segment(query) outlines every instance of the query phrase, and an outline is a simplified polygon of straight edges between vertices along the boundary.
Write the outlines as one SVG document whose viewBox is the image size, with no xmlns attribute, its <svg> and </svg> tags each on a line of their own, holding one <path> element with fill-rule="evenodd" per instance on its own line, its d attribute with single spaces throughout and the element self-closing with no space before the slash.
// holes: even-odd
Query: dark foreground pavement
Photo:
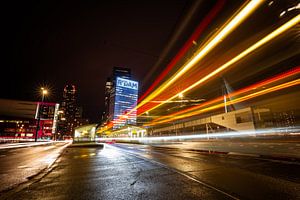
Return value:
<svg viewBox="0 0 300 200">
<path fill-rule="evenodd" d="M 229 157 L 225 155 L 211 155 L 175 149 L 172 150 L 144 145 L 117 145 L 106 145 L 105 149 L 98 147 L 79 147 L 67 148 L 64 153 L 48 172 L 31 180 L 27 183 L 1 195 L 0 199 L 300 199 L 300 191 L 299 163 L 293 162 L 272 161 L 248 157 Z"/>
<path fill-rule="evenodd" d="M 159 165 L 131 155 L 125 152 L 114 149 L 109 147 L 104 149 L 92 147 L 75 147 L 67 149 L 57 165 L 45 176 L 36 182 L 35 181 L 18 192 L 17 189 L 4 198 L 9 199 L 167 199 L 226 199 L 226 196 L 197 183 L 173 171 Z"/>
<path fill-rule="evenodd" d="M 61 153 L 64 148 L 69 144 L 61 141 L 56 143 L 35 143 L 13 144 L 1 145 L 1 147 L 9 147 L 0 149 L 0 192 L 6 190 L 19 184 L 25 182 L 29 179 L 42 171 L 52 165 Z"/>
</svg>

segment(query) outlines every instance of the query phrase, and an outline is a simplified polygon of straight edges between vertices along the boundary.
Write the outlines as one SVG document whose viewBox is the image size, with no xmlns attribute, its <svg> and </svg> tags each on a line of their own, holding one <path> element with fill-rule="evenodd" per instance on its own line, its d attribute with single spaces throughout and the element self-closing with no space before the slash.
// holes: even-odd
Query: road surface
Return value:
<svg viewBox="0 0 300 200">
<path fill-rule="evenodd" d="M 66 147 L 66 143 L 62 142 L 57 143 L 41 143 L 11 144 L 2 144 L 0 147 L 0 192 L 6 190 L 23 182 L 25 182 L 33 176 L 40 172 L 42 170 L 48 167 L 53 164 L 53 163 L 60 154 L 62 149 Z M 38 144 L 41 146 L 34 146 Z M 23 147 L 21 148 L 15 148 L 17 147 Z"/>
<path fill-rule="evenodd" d="M 300 181 L 299 170 L 300 164 L 296 162 L 276 161 L 250 157 L 207 154 L 191 151 L 148 146 L 149 145 L 115 144 L 107 145 L 103 148 L 97 147 L 68 147 L 63 154 L 47 173 L 38 178 L 30 180 L 27 184 L 2 194 L 1 199 L 126 199 L 300 199 Z"/>
</svg>

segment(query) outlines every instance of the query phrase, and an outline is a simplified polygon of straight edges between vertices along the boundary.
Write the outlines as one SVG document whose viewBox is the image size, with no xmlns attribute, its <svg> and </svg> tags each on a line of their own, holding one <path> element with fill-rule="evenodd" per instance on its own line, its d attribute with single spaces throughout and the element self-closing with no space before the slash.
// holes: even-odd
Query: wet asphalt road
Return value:
<svg viewBox="0 0 300 200">
<path fill-rule="evenodd" d="M 38 173 L 52 164 L 60 154 L 66 143 L 53 143 L 55 144 L 50 143 L 45 145 L 39 146 L 20 148 L 0 149 L 0 192 L 14 186 L 26 181 L 32 176 Z M 5 144 L 0 147 L 6 146 L 10 146 Z M 32 145 L 37 144 L 36 142 Z M 27 144 L 30 145 L 30 143 Z M 17 146 L 17 144 L 14 145 Z"/>
<path fill-rule="evenodd" d="M 299 163 L 265 160 L 256 158 L 221 155 L 212 155 L 184 150 L 172 149 L 142 145 L 117 144 L 113 145 L 106 145 L 104 149 L 94 147 L 90 148 L 86 147 L 67 148 L 64 153 L 54 165 L 51 171 L 20 189 L 16 188 L 8 194 L 1 195 L 0 199 L 124 199 L 300 199 L 300 186 Z"/>
</svg>

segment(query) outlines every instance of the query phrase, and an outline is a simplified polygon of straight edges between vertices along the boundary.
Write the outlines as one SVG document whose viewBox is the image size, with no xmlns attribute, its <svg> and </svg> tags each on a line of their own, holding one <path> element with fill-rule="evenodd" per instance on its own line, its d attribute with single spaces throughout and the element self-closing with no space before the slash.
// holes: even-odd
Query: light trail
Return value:
<svg viewBox="0 0 300 200">
<path fill-rule="evenodd" d="M 230 105 L 242 102 L 268 93 L 280 90 L 293 86 L 299 85 L 300 83 L 300 79 L 298 79 L 285 83 L 266 89 L 247 95 L 238 98 L 227 102 L 227 103 L 225 104 Z M 210 107 L 199 110 L 185 114 L 177 116 L 174 116 L 173 118 L 160 121 L 152 123 L 147 124 L 146 126 L 151 126 L 168 122 L 176 120 L 193 116 L 198 115 L 202 113 L 206 112 L 220 108 L 224 107 L 224 103 L 219 103 L 219 104 L 211 106 Z"/>
<path fill-rule="evenodd" d="M 158 77 L 154 82 L 143 95 L 139 98 L 139 102 L 145 98 L 166 76 L 171 70 L 175 65 L 183 56 L 193 44 L 194 41 L 197 40 L 200 35 L 206 28 L 216 16 L 223 7 L 226 1 L 227 0 L 219 0 L 216 4 L 208 14 L 200 23 L 194 32 L 184 45 L 176 55 L 167 66 L 166 68 Z"/>
<path fill-rule="evenodd" d="M 190 91 L 191 90 L 202 83 L 210 79 L 223 71 L 228 68 L 232 65 L 239 61 L 243 58 L 251 53 L 258 48 L 262 46 L 281 34 L 296 25 L 300 22 L 300 14 L 290 20 L 286 23 L 275 30 L 248 48 L 232 59 L 215 70 L 202 78 L 190 86 L 174 95 L 165 101 L 170 101 L 178 97 L 179 94 L 183 94 Z M 142 112 L 141 114 L 148 112 L 157 108 L 164 104 L 165 103 L 161 103 L 149 109 Z"/>
<path fill-rule="evenodd" d="M 262 81 L 251 85 L 241 89 L 233 92 L 227 95 L 230 98 L 234 98 L 239 95 L 241 95 L 248 92 L 261 87 L 265 87 L 270 84 L 274 83 L 295 75 L 300 74 L 300 66 L 298 66 L 286 72 L 280 74 L 276 76 Z M 154 122 L 165 119 L 170 118 L 177 116 L 196 110 L 203 108 L 207 106 L 212 105 L 219 102 L 223 101 L 223 96 L 221 96 L 214 99 L 192 107 L 185 109 L 169 115 L 163 116 L 152 121 Z"/>
<path fill-rule="evenodd" d="M 206 100 L 204 99 L 185 99 L 183 100 L 179 100 L 165 101 L 149 101 L 152 103 L 176 103 L 189 102 L 198 103 Z"/>
<path fill-rule="evenodd" d="M 54 144 L 59 143 L 70 143 L 70 141 L 55 141 L 39 142 L 34 142 L 33 143 L 34 139 L 32 139 L 32 142 L 22 143 L 9 143 L 1 144 L 0 146 L 0 150 L 3 149 L 21 148 L 26 147 L 30 147 L 46 145 Z M 3 141 L 8 141 L 8 142 L 12 140 L 7 139 Z"/>
<path fill-rule="evenodd" d="M 136 109 L 144 105 L 152 99 L 157 96 L 161 93 L 169 86 L 182 76 L 185 73 L 189 70 L 206 55 L 216 46 L 227 36 L 235 29 L 257 9 L 264 1 L 260 0 L 255 0 L 248 2 L 232 19 L 221 28 L 219 32 L 214 35 L 211 40 L 210 40 L 201 48 L 197 51 L 196 55 L 176 73 L 167 81 L 165 82 L 158 88 L 141 102 L 137 105 Z"/>
<path fill-rule="evenodd" d="M 122 141 L 134 141 L 141 142 L 162 141 L 183 140 L 197 139 L 218 138 L 222 138 L 241 137 L 245 137 L 249 136 L 252 137 L 255 135 L 279 135 L 281 131 L 282 133 L 283 131 L 296 132 L 300 133 L 300 128 L 298 127 L 292 129 L 282 128 L 265 129 L 255 130 L 248 130 L 237 132 L 231 131 L 233 132 L 212 133 L 208 134 L 204 133 L 195 134 L 191 135 L 169 136 L 157 137 L 148 137 L 136 138 L 122 137 L 102 138 L 96 138 L 96 141 L 100 142 L 103 141 L 111 140 Z"/>
<path fill-rule="evenodd" d="M 152 93 L 148 96 L 134 108 L 129 111 L 126 115 L 130 114 L 153 99 L 155 97 L 160 94 L 169 86 L 179 78 L 190 69 L 195 66 L 197 62 L 198 62 L 204 57 L 227 36 L 234 30 L 257 9 L 260 5 L 264 3 L 264 0 L 254 0 L 249 2 L 240 9 L 228 22 L 224 24 L 222 28 L 207 42 L 197 51 L 195 56 L 176 73 L 167 81 L 165 82 Z M 114 124 L 109 124 L 104 130 L 111 128 Z M 149 108 L 152 110 L 156 108 L 157 107 Z M 140 114 L 142 114 L 148 111 L 147 110 Z M 118 122 L 122 119 L 117 119 Z M 172 100 L 171 98 L 166 101 Z M 158 105 L 164 104 L 163 102 Z"/>
</svg>

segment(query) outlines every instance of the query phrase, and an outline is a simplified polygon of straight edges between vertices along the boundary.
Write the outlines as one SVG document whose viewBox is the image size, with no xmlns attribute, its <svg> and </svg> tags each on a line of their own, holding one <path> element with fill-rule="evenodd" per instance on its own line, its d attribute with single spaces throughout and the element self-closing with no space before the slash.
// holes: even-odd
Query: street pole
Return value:
<svg viewBox="0 0 300 200">
<path fill-rule="evenodd" d="M 44 95 L 48 92 L 42 88 L 42 100 L 40 105 L 38 105 L 37 121 L 37 125 L 35 135 L 35 142 L 37 142 L 39 127 L 40 129 L 40 108 L 43 104 L 44 100 Z"/>
</svg>

